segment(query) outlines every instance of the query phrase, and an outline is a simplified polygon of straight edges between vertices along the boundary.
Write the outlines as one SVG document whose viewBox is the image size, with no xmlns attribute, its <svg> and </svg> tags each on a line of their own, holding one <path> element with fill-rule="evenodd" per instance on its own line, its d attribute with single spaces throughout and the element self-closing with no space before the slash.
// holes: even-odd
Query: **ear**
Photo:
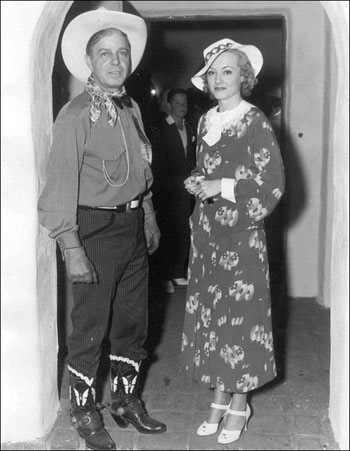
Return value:
<svg viewBox="0 0 350 451">
<path fill-rule="evenodd" d="M 84 57 L 85 61 L 85 62 L 91 71 L 93 71 L 92 63 L 91 60 L 90 56 L 86 54 Z"/>
</svg>

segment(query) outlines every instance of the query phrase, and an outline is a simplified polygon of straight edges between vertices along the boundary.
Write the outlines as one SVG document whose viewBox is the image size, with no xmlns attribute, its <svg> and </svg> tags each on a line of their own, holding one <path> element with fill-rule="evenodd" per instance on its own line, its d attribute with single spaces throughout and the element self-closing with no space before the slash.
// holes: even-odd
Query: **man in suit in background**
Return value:
<svg viewBox="0 0 350 451">
<path fill-rule="evenodd" d="M 191 173 L 195 166 L 195 133 L 185 119 L 188 107 L 187 94 L 185 90 L 179 88 L 170 90 L 167 97 L 169 108 L 169 113 L 165 119 L 161 130 L 160 141 L 161 163 L 159 169 L 159 177 L 163 199 L 163 207 L 161 211 L 158 210 L 158 216 L 162 233 L 160 252 L 164 270 L 164 288 L 166 292 L 174 293 L 174 285 L 187 286 L 187 273 L 190 239 L 189 218 L 193 210 L 194 198 L 185 190 L 183 182 Z"/>
</svg>

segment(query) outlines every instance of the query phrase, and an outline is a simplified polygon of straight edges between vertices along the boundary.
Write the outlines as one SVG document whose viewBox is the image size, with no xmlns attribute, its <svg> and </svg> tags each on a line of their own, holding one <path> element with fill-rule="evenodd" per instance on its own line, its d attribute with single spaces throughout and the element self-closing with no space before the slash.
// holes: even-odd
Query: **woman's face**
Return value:
<svg viewBox="0 0 350 451">
<path fill-rule="evenodd" d="M 240 90 L 242 79 L 240 72 L 240 68 L 238 65 L 238 57 L 236 54 L 229 52 L 223 52 L 213 63 L 207 72 L 207 81 L 210 92 L 217 100 L 225 100 L 235 96 L 240 95 Z"/>
</svg>

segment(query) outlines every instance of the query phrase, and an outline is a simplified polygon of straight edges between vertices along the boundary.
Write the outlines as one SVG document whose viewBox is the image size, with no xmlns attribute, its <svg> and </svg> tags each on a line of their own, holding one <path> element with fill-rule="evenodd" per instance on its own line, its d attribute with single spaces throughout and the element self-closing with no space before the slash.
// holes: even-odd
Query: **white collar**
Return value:
<svg viewBox="0 0 350 451">
<path fill-rule="evenodd" d="M 175 121 L 171 115 L 168 115 L 166 118 L 166 122 L 170 125 L 174 123 L 175 123 Z"/>
<path fill-rule="evenodd" d="M 253 106 L 253 105 L 249 103 L 244 100 L 242 100 L 235 108 L 228 110 L 222 112 L 218 111 L 218 107 L 215 107 L 208 111 L 206 117 L 206 121 L 205 126 L 207 132 L 203 138 L 209 146 L 211 146 L 218 142 L 221 137 L 222 132 L 226 127 L 228 125 L 238 123 L 241 119 Z"/>
<path fill-rule="evenodd" d="M 167 119 L 165 119 L 168 124 L 171 125 L 175 123 L 176 125 L 176 123 L 172 115 L 170 114 L 165 118 Z M 183 126 L 185 123 L 185 119 L 183 119 Z"/>
</svg>

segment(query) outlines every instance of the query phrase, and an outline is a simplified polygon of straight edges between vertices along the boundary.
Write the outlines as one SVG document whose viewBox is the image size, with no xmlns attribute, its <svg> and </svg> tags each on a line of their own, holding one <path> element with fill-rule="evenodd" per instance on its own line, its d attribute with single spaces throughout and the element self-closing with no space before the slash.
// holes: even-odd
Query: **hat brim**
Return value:
<svg viewBox="0 0 350 451">
<path fill-rule="evenodd" d="M 135 71 L 143 55 L 147 39 L 147 29 L 145 21 L 140 17 L 130 14 L 122 12 L 101 9 L 87 12 L 78 16 L 69 23 L 64 33 L 61 46 L 63 59 L 68 69 L 72 75 L 82 82 L 86 82 L 91 72 L 85 61 L 86 46 L 92 35 L 101 30 L 107 28 L 117 28 L 126 34 L 129 40 L 131 48 L 131 73 Z"/>
<path fill-rule="evenodd" d="M 218 52 L 210 58 L 203 68 L 198 72 L 191 78 L 191 82 L 199 89 L 203 91 L 204 89 L 204 83 L 203 76 L 208 70 L 215 60 L 223 53 L 229 50 L 237 49 L 240 50 L 246 54 L 252 66 L 254 71 L 254 75 L 257 76 L 261 69 L 263 64 L 263 57 L 259 49 L 252 45 L 244 45 L 239 44 L 231 46 L 230 49 L 224 49 Z"/>
</svg>

